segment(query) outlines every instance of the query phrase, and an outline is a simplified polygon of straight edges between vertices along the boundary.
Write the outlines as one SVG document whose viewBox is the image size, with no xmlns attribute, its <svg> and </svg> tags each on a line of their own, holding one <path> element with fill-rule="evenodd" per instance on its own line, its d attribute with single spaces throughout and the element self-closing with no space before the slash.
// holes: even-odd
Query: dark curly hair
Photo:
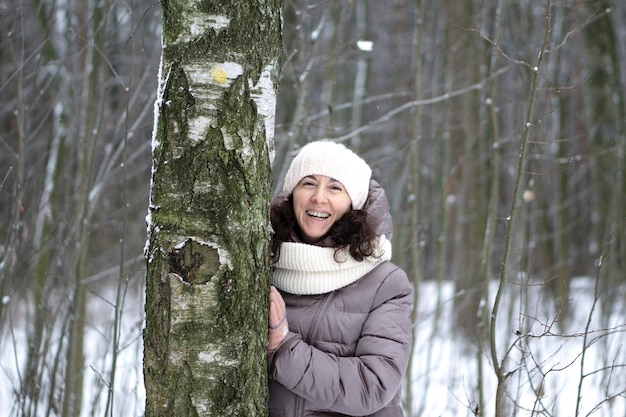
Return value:
<svg viewBox="0 0 626 417">
<path fill-rule="evenodd" d="M 360 261 L 374 254 L 377 235 L 375 228 L 365 210 L 350 210 L 332 225 L 325 239 L 330 239 L 331 245 L 335 250 L 335 257 L 337 261 L 337 254 L 343 249 L 348 248 L 350 254 L 355 260 Z M 278 260 L 280 253 L 280 247 L 283 242 L 291 240 L 293 230 L 298 237 L 302 238 L 293 207 L 293 193 L 286 199 L 272 204 L 270 212 L 271 221 L 274 232 L 272 239 L 272 251 L 274 260 Z"/>
</svg>

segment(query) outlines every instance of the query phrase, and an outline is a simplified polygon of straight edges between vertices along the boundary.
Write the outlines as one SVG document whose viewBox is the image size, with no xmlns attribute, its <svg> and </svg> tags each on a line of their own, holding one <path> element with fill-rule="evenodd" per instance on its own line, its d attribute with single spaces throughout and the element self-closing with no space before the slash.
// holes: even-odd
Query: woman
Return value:
<svg viewBox="0 0 626 417">
<path fill-rule="evenodd" d="M 383 189 L 374 181 L 370 181 L 371 170 L 367 163 L 342 145 L 321 140 L 304 146 L 291 164 L 285 179 L 281 195 L 272 203 L 271 218 L 275 233 L 273 241 L 274 269 L 270 294 L 269 342 L 268 349 L 269 371 L 269 417 L 330 416 L 356 416 L 399 417 L 403 415 L 400 403 L 400 390 L 411 349 L 411 314 L 413 291 L 404 271 L 390 262 L 392 226 L 388 203 Z"/>
</svg>

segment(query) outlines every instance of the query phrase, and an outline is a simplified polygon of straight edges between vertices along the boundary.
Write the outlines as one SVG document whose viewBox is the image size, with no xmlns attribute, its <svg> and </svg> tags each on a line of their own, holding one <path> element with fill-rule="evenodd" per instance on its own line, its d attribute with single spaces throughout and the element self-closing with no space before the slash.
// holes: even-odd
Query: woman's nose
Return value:
<svg viewBox="0 0 626 417">
<path fill-rule="evenodd" d="M 314 201 L 318 203 L 326 202 L 327 200 L 327 198 L 325 192 L 323 188 L 317 188 L 312 197 L 313 201 Z"/>
</svg>

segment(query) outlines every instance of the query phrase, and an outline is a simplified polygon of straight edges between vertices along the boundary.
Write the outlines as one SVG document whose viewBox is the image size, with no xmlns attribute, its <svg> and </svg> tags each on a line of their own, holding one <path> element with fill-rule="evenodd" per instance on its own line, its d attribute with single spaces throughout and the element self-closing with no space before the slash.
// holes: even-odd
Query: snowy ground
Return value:
<svg viewBox="0 0 626 417">
<path fill-rule="evenodd" d="M 506 371 L 514 371 L 507 384 L 508 393 L 519 407 L 506 415 L 514 416 L 585 416 L 589 415 L 609 417 L 626 416 L 626 352 L 624 344 L 626 340 L 626 318 L 624 314 L 624 288 L 616 299 L 623 300 L 604 318 L 597 304 L 593 310 L 594 289 L 592 280 L 578 279 L 572 282 L 569 303 L 571 316 L 559 327 L 556 322 L 556 306 L 542 290 L 540 286 L 527 288 L 524 292 L 513 286 L 500 309 L 497 332 L 498 336 L 497 349 L 500 359 L 509 348 L 511 359 L 507 362 Z M 451 306 L 454 295 L 454 286 L 448 283 L 438 286 L 434 282 L 422 285 L 421 318 L 417 326 L 418 342 L 415 351 L 417 363 L 412 374 L 412 388 L 415 398 L 413 416 L 436 416 L 447 417 L 472 416 L 479 399 L 478 382 L 483 381 L 485 416 L 494 416 L 496 381 L 490 356 L 477 354 L 476 342 L 470 342 L 452 332 Z M 441 316 L 438 320 L 431 319 L 436 308 L 438 292 L 442 301 Z M 479 380 L 479 357 L 482 361 L 483 375 Z M 584 334 L 589 321 L 590 334 L 585 341 Z M 494 282 L 489 294 L 495 294 L 496 286 Z M 581 400 L 576 411 L 579 388 Z M 517 335 L 517 329 L 526 329 L 523 334 Z M 516 298 L 524 298 L 522 304 Z M 606 399 L 618 395 L 611 400 Z"/>
<path fill-rule="evenodd" d="M 555 304 L 548 299 L 539 286 L 520 291 L 519 287 L 511 287 L 511 292 L 504 297 L 497 329 L 498 337 L 497 348 L 501 358 L 509 348 L 511 357 L 506 366 L 507 371 L 514 371 L 508 381 L 509 403 L 516 402 L 519 407 L 508 415 L 525 416 L 538 415 L 575 416 L 580 388 L 579 416 L 613 417 L 626 415 L 626 367 L 624 289 L 618 289 L 617 299 L 622 304 L 609 307 L 598 304 L 593 311 L 594 289 L 592 280 L 578 278 L 572 284 L 569 302 L 571 317 L 560 327 L 555 324 L 550 328 L 550 335 L 544 334 L 555 318 Z M 435 284 L 430 282 L 422 285 L 420 291 L 419 322 L 415 325 L 418 334 L 411 388 L 414 399 L 412 416 L 445 417 L 472 416 L 479 399 L 479 380 L 483 381 L 486 416 L 493 416 L 494 398 L 496 383 L 489 355 L 477 355 L 477 342 L 468 340 L 452 331 L 452 307 L 455 296 L 452 283 Z M 122 417 L 139 416 L 143 414 L 144 393 L 142 377 L 142 354 L 141 333 L 143 313 L 143 291 L 131 289 L 124 301 L 114 388 L 114 415 Z M 89 304 L 90 318 L 86 349 L 84 416 L 103 416 L 110 378 L 115 293 L 104 295 L 92 296 Z M 19 387 L 18 363 L 22 368 L 25 357 L 25 327 L 28 321 L 17 313 L 12 313 L 12 325 L 0 341 L 0 417 L 16 415 L 14 391 Z M 586 340 L 583 336 L 591 314 L 590 333 Z M 482 362 L 482 379 L 479 372 L 479 357 Z M 522 335 L 514 334 L 518 329 L 526 329 Z M 495 282 L 489 293 L 495 294 Z M 436 315 L 438 299 L 441 311 Z"/>
</svg>

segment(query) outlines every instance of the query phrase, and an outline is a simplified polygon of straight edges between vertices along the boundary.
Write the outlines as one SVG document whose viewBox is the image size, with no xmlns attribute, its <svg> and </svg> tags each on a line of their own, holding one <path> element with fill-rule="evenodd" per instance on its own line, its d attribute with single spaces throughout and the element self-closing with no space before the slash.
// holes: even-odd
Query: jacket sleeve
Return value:
<svg viewBox="0 0 626 417">
<path fill-rule="evenodd" d="M 410 314 L 413 301 L 413 289 L 404 272 L 399 268 L 394 270 L 383 279 L 376 293 L 368 316 L 363 326 L 356 348 L 355 355 L 351 357 L 340 357 L 322 351 L 306 343 L 297 335 L 291 337 L 275 353 L 271 359 L 270 368 L 270 376 L 294 393 L 319 405 L 320 409 L 351 415 L 369 415 L 385 407 L 396 395 L 401 385 L 411 351 L 412 329 Z"/>
</svg>

